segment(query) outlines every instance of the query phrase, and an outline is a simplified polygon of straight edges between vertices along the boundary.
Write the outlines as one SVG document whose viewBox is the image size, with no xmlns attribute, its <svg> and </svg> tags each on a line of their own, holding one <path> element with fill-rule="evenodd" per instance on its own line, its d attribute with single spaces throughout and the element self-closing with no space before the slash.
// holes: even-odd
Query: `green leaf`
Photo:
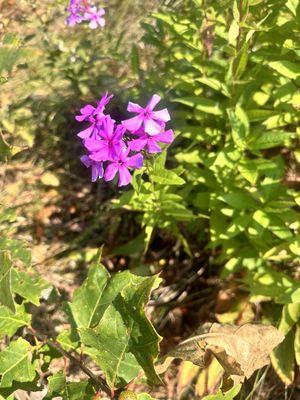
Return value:
<svg viewBox="0 0 300 400">
<path fill-rule="evenodd" d="M 258 271 L 254 273 L 249 274 L 247 278 L 247 283 L 250 290 L 251 294 L 256 295 L 260 295 L 273 298 L 279 303 L 284 304 L 294 302 L 300 302 L 300 298 L 299 294 L 300 288 L 300 283 L 294 280 L 287 275 L 281 272 L 279 272 L 271 268 L 263 267 Z"/>
<path fill-rule="evenodd" d="M 0 372 L 1 378 L 0 387 L 3 388 L 12 387 L 13 381 L 22 382 L 30 382 L 34 380 L 36 374 L 35 371 L 35 367 L 32 363 L 32 354 L 33 348 L 25 339 L 20 338 L 16 341 L 11 342 L 9 346 L 4 350 L 0 354 Z"/>
<path fill-rule="evenodd" d="M 296 18 L 297 13 L 297 9 L 299 6 L 299 0 L 288 0 L 285 5 L 293 14 Z"/>
<path fill-rule="evenodd" d="M 64 390 L 66 382 L 66 378 L 64 374 L 62 373 L 58 373 L 53 375 L 48 378 L 48 394 L 53 394 L 51 395 L 59 394 Z"/>
<path fill-rule="evenodd" d="M 67 382 L 64 373 L 58 373 L 48 378 L 48 393 L 44 400 L 51 400 L 55 397 L 62 397 L 63 400 L 91 400 L 94 396 L 96 392 L 91 382 L 87 380 L 85 380 L 78 382 Z"/>
<path fill-rule="evenodd" d="M 231 124 L 232 130 L 232 137 L 236 145 L 241 149 L 245 149 L 246 147 L 246 138 L 248 137 L 249 133 L 249 123 L 247 115 L 239 105 L 237 105 L 235 109 L 236 110 L 228 109 L 227 111 L 229 119 Z"/>
<path fill-rule="evenodd" d="M 294 346 L 295 352 L 295 357 L 297 366 L 300 366 L 300 325 L 298 325 L 297 327 L 296 325 L 295 340 Z"/>
<path fill-rule="evenodd" d="M 282 333 L 286 335 L 295 325 L 299 320 L 300 318 L 300 303 L 290 303 L 292 304 L 287 304 L 283 306 L 282 314 L 280 323 L 279 324 L 278 328 Z"/>
<path fill-rule="evenodd" d="M 0 47 L 0 74 L 4 71 L 11 72 L 13 67 L 26 53 L 27 52 L 23 49 L 16 48 L 15 46 L 10 46 L 6 45 Z"/>
<path fill-rule="evenodd" d="M 25 272 L 19 271 L 12 269 L 11 280 L 12 278 L 12 290 L 28 301 L 32 303 L 37 306 L 41 305 L 40 304 L 40 300 L 43 291 L 47 289 L 51 289 L 51 286 L 37 274 L 30 271 Z"/>
<path fill-rule="evenodd" d="M 233 61 L 233 67 L 232 65 L 234 79 L 238 79 L 242 76 L 246 69 L 248 61 L 248 52 L 249 48 L 248 43 L 245 42 L 242 47 Z"/>
<path fill-rule="evenodd" d="M 15 314 L 6 307 L 0 305 L 0 338 L 2 338 L 6 335 L 10 337 L 14 335 L 15 333 L 20 327 L 29 325 L 31 318 L 31 314 L 26 313 L 24 305 L 17 305 Z"/>
<path fill-rule="evenodd" d="M 0 254 L 0 303 L 7 307 L 14 313 L 15 311 L 15 305 L 13 296 L 11 288 L 11 260 L 10 255 L 8 251 L 1 251 Z"/>
<path fill-rule="evenodd" d="M 228 87 L 222 82 L 216 79 L 210 77 L 206 77 L 204 76 L 200 78 L 195 79 L 199 82 L 215 90 L 220 92 L 227 97 L 230 97 L 230 95 Z"/>
<path fill-rule="evenodd" d="M 90 267 L 87 278 L 81 287 L 75 290 L 72 302 L 70 306 L 73 316 L 78 328 L 89 328 L 98 324 L 100 320 L 100 315 L 102 311 L 103 301 L 102 296 L 105 288 L 106 288 L 109 278 L 109 274 L 104 266 L 100 265 L 100 254 L 96 263 Z"/>
<path fill-rule="evenodd" d="M 200 97 L 186 97 L 175 99 L 173 100 L 176 102 L 195 108 L 196 110 L 215 115 L 222 115 L 223 113 L 222 109 L 220 107 L 219 103 L 215 102 L 211 100 Z"/>
<path fill-rule="evenodd" d="M 131 54 L 131 66 L 134 73 L 138 75 L 140 72 L 140 63 L 138 47 L 134 44 L 132 45 Z"/>
<path fill-rule="evenodd" d="M 148 394 L 146 393 L 140 393 L 142 394 L 138 394 L 137 399 L 140 400 L 156 400 Z"/>
<path fill-rule="evenodd" d="M 237 191 L 239 190 L 219 196 L 219 199 L 222 200 L 228 204 L 232 207 L 238 209 L 257 208 L 258 204 L 257 203 L 251 195 L 251 194 L 245 191 Z"/>
<path fill-rule="evenodd" d="M 23 241 L 14 239 L 2 238 L 0 240 L 0 248 L 4 250 L 8 250 L 10 253 L 12 260 L 16 259 L 22 261 L 25 265 L 25 266 L 29 267 L 31 262 L 31 252 L 25 246 Z"/>
<path fill-rule="evenodd" d="M 276 347 L 271 354 L 271 359 L 272 365 L 278 375 L 283 382 L 287 385 L 293 384 L 294 379 L 295 357 L 294 349 L 295 329 L 292 329 L 286 336 L 283 342 Z"/>
<path fill-rule="evenodd" d="M 126 385 L 130 381 L 137 376 L 141 368 L 145 371 L 146 375 L 151 382 L 156 383 L 160 382 L 154 370 L 153 363 L 158 354 L 158 345 L 160 338 L 145 315 L 144 309 L 145 305 L 148 300 L 151 289 L 156 281 L 156 277 L 142 277 L 133 275 L 129 271 L 125 271 L 114 276 L 109 282 L 103 293 L 99 303 L 104 311 L 99 323 L 96 327 L 87 329 L 80 329 L 79 332 L 83 343 L 88 346 L 85 350 L 101 368 L 105 374 L 108 384 L 112 387 L 121 387 Z M 106 276 L 101 279 L 106 281 Z"/>
<path fill-rule="evenodd" d="M 266 149 L 282 145 L 283 144 L 288 140 L 290 139 L 293 134 L 292 132 L 278 131 L 269 131 L 261 134 L 254 142 L 252 141 L 249 146 L 251 150 L 259 150 Z"/>
<path fill-rule="evenodd" d="M 182 185 L 186 182 L 174 172 L 172 170 L 160 169 L 155 169 L 150 173 L 150 177 L 152 181 L 162 185 Z"/>
<path fill-rule="evenodd" d="M 290 79 L 297 79 L 300 75 L 300 68 L 299 64 L 293 63 L 289 61 L 285 60 L 279 60 L 281 61 L 277 61 L 269 62 L 268 65 L 269 66 L 281 75 Z"/>
<path fill-rule="evenodd" d="M 64 350 L 68 351 L 72 351 L 76 350 L 79 346 L 79 337 L 76 331 L 74 330 L 63 330 L 56 338 L 56 340 L 61 346 Z"/>
<path fill-rule="evenodd" d="M 182 221 L 189 221 L 193 219 L 194 217 L 193 213 L 182 204 L 173 202 L 171 201 L 164 201 L 162 198 L 161 208 L 160 208 L 164 215 L 174 218 L 175 220 Z"/>
<path fill-rule="evenodd" d="M 241 389 L 241 385 L 239 385 L 234 387 L 225 393 L 222 393 L 221 389 L 217 394 L 213 395 L 209 395 L 203 398 L 203 400 L 233 400 L 237 396 Z"/>
<path fill-rule="evenodd" d="M 239 24 L 235 19 L 234 19 L 231 24 L 228 33 L 228 43 L 232 45 L 234 44 L 239 34 L 240 29 Z"/>
</svg>

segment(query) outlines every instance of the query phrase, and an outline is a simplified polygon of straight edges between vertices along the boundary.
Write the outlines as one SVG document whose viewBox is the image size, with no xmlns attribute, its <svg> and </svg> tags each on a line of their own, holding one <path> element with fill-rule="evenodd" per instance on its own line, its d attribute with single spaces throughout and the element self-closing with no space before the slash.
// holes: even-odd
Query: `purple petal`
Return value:
<svg viewBox="0 0 300 400">
<path fill-rule="evenodd" d="M 85 167 L 89 168 L 92 164 L 92 160 L 88 157 L 90 156 L 85 155 L 81 157 L 80 158 L 81 162 L 85 165 Z"/>
<path fill-rule="evenodd" d="M 164 122 L 168 122 L 171 119 L 168 111 L 165 107 L 165 109 L 157 111 L 153 111 L 152 116 L 153 114 L 153 119 Z"/>
<path fill-rule="evenodd" d="M 93 19 L 92 19 L 89 24 L 89 27 L 92 29 L 96 29 L 98 26 L 97 21 Z"/>
<path fill-rule="evenodd" d="M 93 132 L 94 130 L 94 124 L 91 125 L 91 126 L 84 130 L 79 132 L 77 135 L 79 137 L 83 139 L 89 138 Z"/>
<path fill-rule="evenodd" d="M 126 163 L 127 166 L 134 169 L 138 169 L 142 168 L 143 164 L 143 158 L 142 154 L 137 154 L 127 158 Z"/>
<path fill-rule="evenodd" d="M 122 149 L 121 144 L 120 142 L 115 142 L 117 143 L 113 143 L 108 146 L 107 160 L 108 160 L 112 161 L 117 159 L 119 154 L 120 153 Z"/>
<path fill-rule="evenodd" d="M 109 181 L 113 180 L 115 176 L 119 169 L 116 163 L 110 163 L 106 168 L 104 175 L 104 177 L 105 181 Z"/>
<path fill-rule="evenodd" d="M 126 127 L 120 124 L 118 125 L 117 126 L 115 130 L 114 136 L 114 140 L 120 140 L 122 139 L 124 134 L 126 130 Z"/>
<path fill-rule="evenodd" d="M 150 118 L 145 120 L 144 119 L 144 124 L 145 132 L 152 136 L 157 134 L 161 132 L 161 126 L 156 122 Z"/>
<path fill-rule="evenodd" d="M 139 105 L 135 103 L 131 102 L 128 103 L 127 111 L 130 112 L 140 113 L 144 111 L 144 109 Z"/>
<path fill-rule="evenodd" d="M 101 96 L 100 100 L 97 101 L 97 107 L 96 112 L 102 114 L 106 105 L 108 104 L 113 97 L 113 94 L 108 94 L 108 92 L 105 93 L 105 94 Z"/>
<path fill-rule="evenodd" d="M 103 130 L 105 133 L 107 138 L 112 138 L 114 131 L 115 122 L 108 114 L 103 120 Z"/>
<path fill-rule="evenodd" d="M 97 21 L 99 26 L 102 27 L 106 26 L 105 25 L 105 19 L 100 17 L 98 17 Z"/>
<path fill-rule="evenodd" d="M 98 179 L 102 178 L 103 176 L 103 168 L 102 163 L 98 163 L 94 162 L 92 166 L 92 182 L 94 182 Z"/>
<path fill-rule="evenodd" d="M 91 152 L 97 151 L 101 150 L 107 146 L 104 140 L 88 139 L 87 138 L 84 142 L 84 146 Z"/>
<path fill-rule="evenodd" d="M 90 153 L 90 158 L 95 161 L 105 161 L 110 160 L 113 158 L 111 154 L 110 149 L 106 146 L 102 148 L 102 149 L 91 154 Z"/>
<path fill-rule="evenodd" d="M 154 138 L 152 138 L 148 140 L 147 147 L 147 151 L 152 154 L 158 153 L 162 151 L 162 150 L 159 145 L 155 142 Z"/>
<path fill-rule="evenodd" d="M 171 129 L 164 132 L 158 134 L 153 137 L 153 138 L 156 141 L 169 144 L 173 142 L 174 138 L 174 136 L 173 129 L 172 131 Z"/>
<path fill-rule="evenodd" d="M 118 186 L 124 186 L 128 185 L 131 181 L 132 177 L 130 173 L 126 167 L 124 166 L 120 166 L 119 169 L 119 177 Z"/>
<path fill-rule="evenodd" d="M 102 8 L 98 10 L 98 15 L 99 17 L 105 15 L 105 10 Z"/>
<path fill-rule="evenodd" d="M 147 105 L 147 108 L 151 110 L 153 110 L 158 103 L 160 102 L 161 98 L 159 95 L 155 94 L 151 97 L 151 98 Z"/>
<path fill-rule="evenodd" d="M 142 139 L 142 138 L 138 139 L 135 139 L 129 142 L 130 149 L 134 151 L 140 151 L 146 146 L 147 142 L 147 138 Z"/>
<path fill-rule="evenodd" d="M 146 136 L 146 137 L 148 136 L 145 132 L 143 128 L 144 127 L 140 127 L 137 131 L 132 131 L 131 134 L 138 136 Z"/>
<path fill-rule="evenodd" d="M 85 115 L 76 115 L 75 117 L 76 121 L 81 122 L 87 119 L 88 117 Z"/>
<path fill-rule="evenodd" d="M 136 131 L 139 129 L 143 122 L 143 117 L 139 115 L 138 116 L 122 121 L 122 125 L 126 127 L 127 130 L 133 132 L 131 131 Z"/>
<path fill-rule="evenodd" d="M 80 109 L 81 114 L 89 116 L 93 114 L 95 110 L 95 106 L 94 108 L 93 106 L 89 104 L 85 106 Z"/>
</svg>

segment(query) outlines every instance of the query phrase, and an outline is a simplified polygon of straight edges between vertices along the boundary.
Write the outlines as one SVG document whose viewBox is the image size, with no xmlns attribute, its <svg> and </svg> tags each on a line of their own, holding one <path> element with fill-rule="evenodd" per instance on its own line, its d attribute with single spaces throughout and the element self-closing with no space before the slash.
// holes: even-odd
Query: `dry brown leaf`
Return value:
<svg viewBox="0 0 300 400">
<path fill-rule="evenodd" d="M 206 343 L 202 339 L 197 341 L 189 341 L 183 342 L 177 346 L 171 351 L 168 355 L 174 358 L 184 359 L 185 361 L 189 361 L 196 365 L 201 366 L 199 367 L 204 368 L 206 364 L 205 361 L 205 351 Z"/>
<path fill-rule="evenodd" d="M 252 375 L 254 371 L 261 368 L 269 363 L 269 355 L 276 346 L 283 341 L 284 335 L 273 326 L 254 324 L 249 323 L 242 326 L 227 325 L 223 325 L 215 323 L 211 325 L 207 333 L 203 333 L 185 340 L 168 353 L 157 368 L 157 373 L 162 374 L 176 357 L 186 361 L 190 361 L 194 364 L 204 368 L 210 355 L 212 353 L 222 366 L 226 375 L 230 375 L 231 379 L 239 383 L 243 381 L 245 377 L 248 378 Z"/>
<path fill-rule="evenodd" d="M 157 374 L 163 374 L 168 368 L 174 359 L 180 359 L 191 362 L 194 364 L 203 368 L 205 367 L 205 342 L 201 341 L 188 340 L 188 341 L 182 343 L 178 345 L 163 358 L 160 363 L 158 363 L 155 367 Z"/>
<path fill-rule="evenodd" d="M 235 375 L 244 376 L 248 378 L 252 375 L 254 371 L 261 368 L 269 363 L 269 356 L 272 350 L 284 339 L 284 335 L 272 326 L 261 325 L 257 324 L 246 324 L 242 326 L 231 326 L 227 325 L 213 324 L 205 340 L 207 344 L 207 350 L 211 351 L 223 367 L 226 373 L 230 375 Z"/>
</svg>

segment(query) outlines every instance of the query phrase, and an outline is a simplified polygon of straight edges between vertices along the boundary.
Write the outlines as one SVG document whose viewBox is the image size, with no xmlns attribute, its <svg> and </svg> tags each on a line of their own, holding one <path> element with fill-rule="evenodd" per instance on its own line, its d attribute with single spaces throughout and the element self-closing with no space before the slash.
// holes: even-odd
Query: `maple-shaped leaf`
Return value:
<svg viewBox="0 0 300 400">
<path fill-rule="evenodd" d="M 5 336 L 9 336 L 9 337 L 13 336 L 20 327 L 29 325 L 31 319 L 31 315 L 26 312 L 23 304 L 19 305 L 16 305 L 16 310 L 15 314 L 6 307 L 4 306 L 0 306 L 0 340 Z"/>
<path fill-rule="evenodd" d="M 124 386 L 138 375 L 139 371 L 143 369 L 148 379 L 153 383 L 161 382 L 155 371 L 153 364 L 158 354 L 160 337 L 146 316 L 144 308 L 149 298 L 150 293 L 153 287 L 157 282 L 157 277 L 141 277 L 126 271 L 118 273 L 111 278 L 105 267 L 98 262 L 90 268 L 87 278 L 81 287 L 75 291 L 73 300 L 70 307 L 80 338 L 85 347 L 84 353 L 90 356 L 102 369 L 108 383 L 112 387 L 120 387 Z"/>
<path fill-rule="evenodd" d="M 44 400 L 51 400 L 54 398 L 61 398 L 64 400 L 90 400 L 94 398 L 95 394 L 95 390 L 92 384 L 89 380 L 84 380 L 77 382 L 67 382 L 66 377 L 63 373 L 58 373 L 48 378 L 48 392 Z"/>
<path fill-rule="evenodd" d="M 17 271 L 14 267 L 11 272 L 11 278 L 12 288 L 13 292 L 21 296 L 21 297 L 39 307 L 40 302 L 40 298 L 42 297 L 43 292 L 47 290 L 51 290 L 51 286 L 42 278 L 37 274 L 32 271 L 28 270 L 25 272 L 21 271 Z"/>
<path fill-rule="evenodd" d="M 16 341 L 11 342 L 9 346 L 4 350 L 0 354 L 0 374 L 1 378 L 0 383 L 0 388 L 6 388 L 10 387 L 13 383 L 13 381 L 22 382 L 29 382 L 33 381 L 36 375 L 35 371 L 35 367 L 32 361 L 32 354 L 33 348 L 25 339 L 20 338 Z"/>
</svg>

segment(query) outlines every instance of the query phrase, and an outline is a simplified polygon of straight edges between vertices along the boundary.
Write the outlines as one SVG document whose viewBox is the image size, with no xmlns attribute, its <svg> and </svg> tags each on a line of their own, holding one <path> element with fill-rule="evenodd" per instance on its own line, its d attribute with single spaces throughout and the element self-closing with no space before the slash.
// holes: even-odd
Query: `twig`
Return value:
<svg viewBox="0 0 300 400">
<path fill-rule="evenodd" d="M 63 356 L 67 358 L 75 364 L 93 381 L 95 385 L 108 395 L 111 399 L 112 394 L 111 390 L 104 379 L 100 377 L 98 377 L 88 368 L 79 360 L 72 354 L 70 352 L 66 351 L 53 339 L 49 339 L 40 334 L 33 330 L 28 331 L 36 338 L 40 341 L 46 344 L 50 347 L 54 349 L 58 352 Z"/>
</svg>

